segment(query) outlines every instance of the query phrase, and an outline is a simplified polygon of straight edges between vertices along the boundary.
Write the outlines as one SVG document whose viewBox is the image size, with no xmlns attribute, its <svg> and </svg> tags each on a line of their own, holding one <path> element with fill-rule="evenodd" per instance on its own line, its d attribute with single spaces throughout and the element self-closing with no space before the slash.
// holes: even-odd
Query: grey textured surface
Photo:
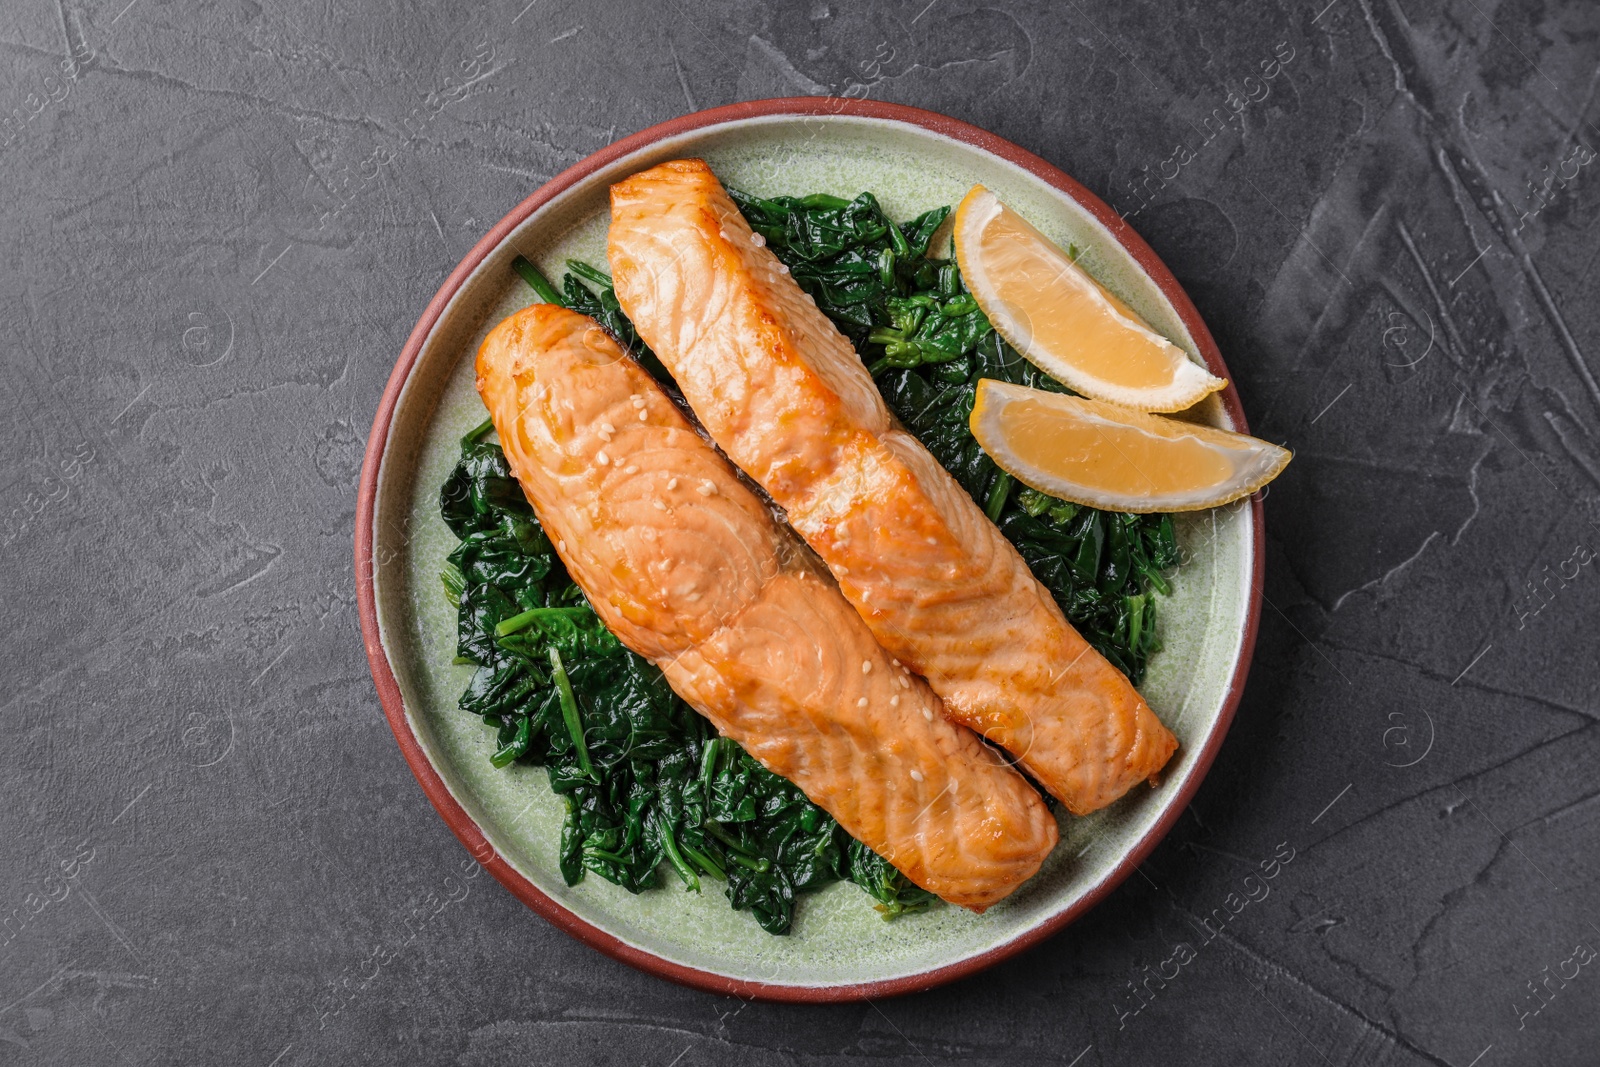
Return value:
<svg viewBox="0 0 1600 1067">
<path fill-rule="evenodd" d="M 1406 0 L 1154 5 L 947 0 L 861 5 L 516 0 L 479 6 L 93 0 L 10 3 L 0 42 L 3 285 L 0 342 L 0 702 L 0 1064 L 323 1063 L 1067 1063 L 1590 1064 L 1600 1037 L 1600 932 L 1596 613 L 1600 600 L 1600 308 L 1596 301 L 1600 8 L 1585 1 Z M 450 267 L 491 224 L 548 177 L 615 138 L 685 111 L 746 98 L 830 92 L 912 103 L 971 120 L 1044 155 L 1124 211 L 1191 290 L 1231 364 L 1256 431 L 1298 451 L 1268 500 L 1267 602 L 1250 684 L 1231 735 L 1196 803 L 1138 876 L 1066 933 L 990 973 L 923 996 L 834 1008 L 769 1006 L 689 992 L 615 964 L 553 930 L 488 879 L 459 880 L 465 853 L 422 797 L 382 719 L 358 638 L 351 556 L 356 476 L 376 400 L 411 325 Z M 1246 879 L 1283 844 L 1272 881 Z"/>
</svg>

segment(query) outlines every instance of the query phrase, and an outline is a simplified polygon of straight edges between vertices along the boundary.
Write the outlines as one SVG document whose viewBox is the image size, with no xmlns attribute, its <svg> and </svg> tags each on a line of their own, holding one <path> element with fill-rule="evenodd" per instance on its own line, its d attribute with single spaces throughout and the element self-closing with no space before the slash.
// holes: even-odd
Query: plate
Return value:
<svg viewBox="0 0 1600 1067">
<path fill-rule="evenodd" d="M 903 219 L 940 204 L 954 205 L 975 181 L 989 187 L 1061 244 L 1075 243 L 1088 270 L 1219 377 L 1229 373 L 1193 305 L 1155 254 L 1109 207 L 1055 167 L 1009 142 L 952 118 L 902 106 L 834 97 L 756 101 L 700 112 L 640 132 L 597 153 L 547 183 L 497 224 L 450 274 L 409 337 L 384 392 L 369 439 L 357 505 L 356 570 L 362 631 L 376 686 L 394 735 L 425 793 L 469 851 L 498 881 L 545 919 L 606 954 L 670 980 L 747 998 L 801 1001 L 852 1000 L 922 990 L 985 968 L 1051 935 L 1097 904 L 1140 863 L 1177 819 L 1214 758 L 1238 703 L 1256 633 L 1264 557 L 1260 500 L 1184 517 L 1177 532 L 1185 561 L 1162 608 L 1164 649 L 1153 658 L 1142 692 L 1182 743 L 1162 782 L 1086 819 L 1062 815 L 1062 841 L 1036 877 L 981 917 L 948 905 L 885 923 L 858 887 L 842 882 L 803 899 L 790 936 L 774 937 L 728 905 L 716 882 L 697 897 L 668 887 L 636 896 L 595 876 L 566 887 L 555 863 L 562 809 L 539 767 L 492 768 L 493 732 L 455 706 L 473 668 L 453 665 L 454 613 L 437 575 L 455 540 L 437 515 L 438 488 L 457 457 L 457 438 L 485 416 L 473 382 L 473 356 L 487 329 L 534 298 L 510 266 L 520 252 L 556 278 L 568 256 L 603 265 L 609 185 L 668 158 L 706 158 L 727 184 L 760 195 L 875 192 L 890 216 Z M 1215 425 L 1248 430 L 1232 385 L 1200 414 Z"/>
</svg>

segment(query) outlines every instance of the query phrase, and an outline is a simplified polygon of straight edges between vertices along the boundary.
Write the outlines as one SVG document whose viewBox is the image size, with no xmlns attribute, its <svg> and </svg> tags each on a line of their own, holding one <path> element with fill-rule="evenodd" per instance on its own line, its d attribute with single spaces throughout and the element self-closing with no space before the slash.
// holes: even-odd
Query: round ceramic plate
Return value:
<svg viewBox="0 0 1600 1067">
<path fill-rule="evenodd" d="M 603 952 L 664 977 L 740 996 L 796 1000 L 848 1000 L 927 988 L 992 964 L 1056 931 L 1099 901 L 1139 863 L 1176 819 L 1214 758 L 1239 697 L 1255 636 L 1263 542 L 1259 501 L 1184 517 L 1177 528 L 1184 561 L 1160 610 L 1164 650 L 1154 657 L 1142 692 L 1182 744 L 1158 789 L 1140 788 L 1111 808 L 1086 818 L 1063 817 L 1060 845 L 1033 879 L 981 917 L 948 905 L 885 923 L 859 888 L 844 882 L 803 898 L 789 936 L 773 937 L 728 905 L 716 882 L 696 896 L 673 885 L 637 896 L 594 876 L 568 888 L 556 867 L 562 808 L 539 767 L 492 768 L 493 731 L 455 706 L 473 668 L 452 665 L 456 618 L 437 577 L 454 540 L 437 513 L 438 488 L 458 456 L 458 437 L 486 415 L 474 389 L 473 356 L 488 328 L 535 298 L 511 267 L 520 252 L 557 278 L 568 256 L 603 266 L 609 185 L 639 170 L 679 156 L 704 157 L 727 184 L 757 195 L 875 192 L 890 216 L 903 219 L 937 205 L 954 205 L 974 182 L 982 182 L 1062 245 L 1075 243 L 1088 270 L 1218 376 L 1228 372 L 1191 303 L 1166 268 L 1114 212 L 1064 173 L 1014 145 L 953 119 L 905 107 L 833 98 L 753 102 L 702 112 L 643 131 L 596 154 L 547 183 L 500 222 L 450 275 L 417 324 L 394 369 L 369 438 L 358 508 L 356 558 L 363 636 L 384 709 L 410 766 L 448 825 L 499 881 L 546 919 Z M 1237 431 L 1247 428 L 1231 385 L 1202 416 Z"/>
</svg>

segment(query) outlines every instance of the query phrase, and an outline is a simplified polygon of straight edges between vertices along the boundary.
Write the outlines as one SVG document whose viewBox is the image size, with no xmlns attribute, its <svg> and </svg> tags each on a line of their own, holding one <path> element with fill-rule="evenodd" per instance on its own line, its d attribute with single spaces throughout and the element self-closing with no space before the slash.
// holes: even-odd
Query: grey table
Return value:
<svg viewBox="0 0 1600 1067">
<path fill-rule="evenodd" d="M 0 28 L 3 301 L 0 305 L 0 619 L 0 1064 L 614 1063 L 1311 1064 L 1590 1064 L 1600 1061 L 1596 609 L 1600 607 L 1600 314 L 1595 293 L 1600 8 L 1590 3 L 1403 0 L 1154 5 L 916 0 L 909 5 L 502 2 L 476 6 L 172 0 L 18 0 Z M 1249 688 L 1222 756 L 1177 830 L 1108 902 L 1060 936 L 989 973 L 922 996 L 824 1009 L 767 1005 L 700 994 L 637 973 L 567 939 L 484 877 L 411 940 L 402 926 L 466 855 L 422 797 L 381 717 L 357 635 L 351 549 L 357 469 L 378 395 L 408 331 L 445 273 L 492 223 L 552 174 L 618 137 L 689 110 L 753 97 L 844 92 L 945 110 L 1040 152 L 1127 214 L 1190 290 L 1228 357 L 1256 431 L 1298 452 L 1269 497 L 1266 605 Z M 496 56 L 423 123 L 408 117 L 489 39 Z M 1246 875 L 1274 854 L 1282 865 L 1264 894 Z M 1209 938 L 1200 920 L 1221 908 L 1230 920 Z"/>
</svg>

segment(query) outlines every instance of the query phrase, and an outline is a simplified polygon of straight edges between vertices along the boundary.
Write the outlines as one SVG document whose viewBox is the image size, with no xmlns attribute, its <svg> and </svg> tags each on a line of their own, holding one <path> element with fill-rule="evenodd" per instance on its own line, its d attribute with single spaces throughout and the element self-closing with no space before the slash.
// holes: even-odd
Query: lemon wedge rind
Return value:
<svg viewBox="0 0 1600 1067">
<path fill-rule="evenodd" d="M 1042 371 L 1082 395 L 1142 411 L 1173 412 L 1184 410 L 1228 383 L 1212 375 L 1181 348 L 1156 332 L 1062 251 L 983 186 L 977 185 L 963 198 L 954 217 L 953 238 L 956 257 L 967 288 L 1002 337 Z M 1098 337 L 1110 337 L 1157 372 L 1154 378 L 1136 385 L 1090 369 L 1104 346 L 1088 345 L 1078 331 L 1060 332 L 1062 309 L 1093 326 Z M 1045 302 L 1049 307 L 1021 304 L 1005 273 L 1013 269 L 1019 253 L 1039 276 L 1026 290 L 1025 300 Z M 1054 321 L 1058 332 L 1046 337 L 1032 327 L 1035 321 Z"/>
<path fill-rule="evenodd" d="M 1289 450 L 1257 438 L 1080 397 L 1048 392 L 985 378 L 979 382 L 969 425 L 975 438 L 993 461 L 1023 484 L 1053 497 L 1104 510 L 1138 513 L 1198 511 L 1231 503 L 1257 492 L 1284 470 L 1293 455 Z M 1060 443 L 1059 451 L 1050 454 L 1053 443 Z"/>
</svg>

